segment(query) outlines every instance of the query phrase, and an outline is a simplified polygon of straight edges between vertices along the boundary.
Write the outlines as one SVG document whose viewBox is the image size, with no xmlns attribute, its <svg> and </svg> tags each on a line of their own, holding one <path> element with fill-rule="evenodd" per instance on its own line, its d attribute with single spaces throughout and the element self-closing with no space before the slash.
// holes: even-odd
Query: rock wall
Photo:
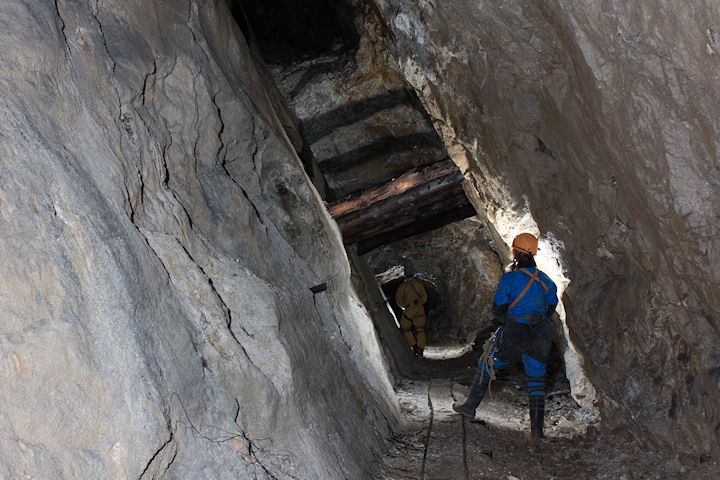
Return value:
<svg viewBox="0 0 720 480">
<path fill-rule="evenodd" d="M 349 267 L 340 239 L 282 130 L 239 31 L 223 0 L 105 2 L 8 0 L 0 5 L 0 232 L 0 478 L 365 478 L 398 411 L 371 323 L 350 285 Z M 328 290 L 314 294 L 308 289 L 323 282 Z"/>
<path fill-rule="evenodd" d="M 407 85 L 396 66 L 388 61 L 383 36 L 378 34 L 381 24 L 374 10 L 360 11 L 353 17 L 363 27 L 358 48 L 349 48 L 338 45 L 335 52 L 319 55 L 306 54 L 297 58 L 276 53 L 282 49 L 276 47 L 271 67 L 276 84 L 287 100 L 289 108 L 298 118 L 303 135 L 327 182 L 329 200 L 336 200 L 355 192 L 385 183 L 413 168 L 428 165 L 447 158 L 442 142 L 412 89 Z"/>
<path fill-rule="evenodd" d="M 720 276 L 719 167 L 720 150 L 719 97 L 720 14 L 714 2 L 699 0 L 637 4 L 617 1 L 572 2 L 563 0 L 495 1 L 375 0 L 394 43 L 394 56 L 409 82 L 415 86 L 452 156 L 474 184 L 476 207 L 486 214 L 507 241 L 520 229 L 537 229 L 550 239 L 560 254 L 558 260 L 571 282 L 564 295 L 569 333 L 584 355 L 584 366 L 598 390 L 605 428 L 628 428 L 637 438 L 670 447 L 699 461 L 720 456 L 720 346 L 718 324 Z"/>
</svg>

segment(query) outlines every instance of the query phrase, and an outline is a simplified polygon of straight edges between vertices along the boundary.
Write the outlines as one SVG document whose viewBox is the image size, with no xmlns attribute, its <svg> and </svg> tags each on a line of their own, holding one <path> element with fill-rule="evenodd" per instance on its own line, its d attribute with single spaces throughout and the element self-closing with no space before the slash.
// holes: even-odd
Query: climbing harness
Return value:
<svg viewBox="0 0 720 480">
<path fill-rule="evenodd" d="M 502 334 L 502 327 L 498 327 L 488 339 L 487 339 L 483 345 L 483 352 L 480 359 L 479 364 L 481 371 L 481 375 L 487 371 L 490 375 L 490 380 L 488 384 L 488 389 L 492 395 L 490 387 L 492 381 L 496 379 L 495 370 L 495 362 L 494 355 L 498 349 L 498 343 Z"/>
<path fill-rule="evenodd" d="M 409 282 L 411 288 L 415 294 L 418 298 L 419 299 L 414 300 L 415 305 L 416 304 L 421 303 L 421 304 L 425 304 L 427 300 L 427 294 L 425 293 L 424 295 L 418 291 L 416 284 L 423 288 L 423 293 L 424 289 L 421 284 L 417 281 L 414 282 Z"/>
<path fill-rule="evenodd" d="M 402 308 L 406 308 L 410 305 L 424 304 L 427 300 L 427 294 L 419 280 L 409 277 L 400 286 L 396 294 L 396 303 Z"/>
<path fill-rule="evenodd" d="M 545 292 L 549 291 L 548 287 L 544 284 L 540 278 L 538 278 L 538 274 L 539 270 L 537 269 L 532 273 L 528 270 L 524 268 L 520 268 L 519 270 L 529 276 L 530 276 L 530 279 L 525 287 L 519 295 L 515 299 L 508 308 L 508 311 L 514 307 L 519 301 L 527 292 L 534 281 L 537 281 L 543 288 Z"/>
</svg>

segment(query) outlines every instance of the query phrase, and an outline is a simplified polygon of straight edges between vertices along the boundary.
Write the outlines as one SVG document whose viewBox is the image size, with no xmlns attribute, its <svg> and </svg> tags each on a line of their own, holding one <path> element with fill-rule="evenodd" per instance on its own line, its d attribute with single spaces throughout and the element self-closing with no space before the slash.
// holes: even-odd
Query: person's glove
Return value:
<svg viewBox="0 0 720 480">
<path fill-rule="evenodd" d="M 491 321 L 494 327 L 500 326 L 505 324 L 507 319 L 508 309 L 508 305 L 498 305 L 493 301 L 491 312 Z"/>
</svg>

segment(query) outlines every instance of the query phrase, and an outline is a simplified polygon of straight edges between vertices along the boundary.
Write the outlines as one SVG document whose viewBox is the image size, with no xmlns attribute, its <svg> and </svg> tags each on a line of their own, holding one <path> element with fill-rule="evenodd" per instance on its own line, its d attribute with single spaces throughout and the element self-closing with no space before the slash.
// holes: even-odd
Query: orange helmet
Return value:
<svg viewBox="0 0 720 480">
<path fill-rule="evenodd" d="M 538 242 L 537 238 L 533 235 L 529 233 L 521 233 L 515 237 L 512 245 L 512 249 L 525 253 L 533 255 L 536 255 L 538 250 Z"/>
</svg>

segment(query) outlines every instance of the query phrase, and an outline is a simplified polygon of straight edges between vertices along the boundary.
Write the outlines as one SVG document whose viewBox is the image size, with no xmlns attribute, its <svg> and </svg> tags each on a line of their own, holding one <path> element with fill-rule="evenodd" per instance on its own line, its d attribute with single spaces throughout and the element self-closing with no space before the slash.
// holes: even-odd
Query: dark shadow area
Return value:
<svg viewBox="0 0 720 480">
<path fill-rule="evenodd" d="M 233 11 L 246 36 L 248 36 L 247 23 L 252 26 L 253 32 L 267 61 L 288 60 L 287 56 L 299 59 L 305 57 L 315 56 L 332 51 L 358 49 L 359 36 L 353 22 L 354 15 L 353 7 L 345 1 L 329 0 L 233 0 Z M 242 17 L 248 18 L 246 23 Z"/>
<path fill-rule="evenodd" d="M 444 225 L 470 217 L 476 214 L 474 208 L 469 202 L 463 192 L 452 192 L 440 198 L 435 204 L 426 205 L 422 213 L 422 222 L 415 222 L 415 224 L 409 224 L 392 232 L 387 235 L 364 241 L 358 243 L 358 250 L 362 255 L 378 247 L 390 242 L 440 228 Z M 441 200 L 454 202 L 462 205 L 454 211 L 450 211 L 442 208 Z M 463 205 L 462 202 L 468 202 Z"/>
<path fill-rule="evenodd" d="M 373 97 L 367 98 L 362 101 L 353 102 L 342 107 L 329 111 L 305 121 L 302 126 L 306 138 L 312 143 L 339 128 L 363 120 L 380 111 L 392 108 L 398 105 L 410 105 L 416 108 L 418 101 L 415 93 L 405 89 L 394 89 Z M 299 85 L 303 85 L 303 81 L 307 82 L 304 76 Z M 330 63 L 331 67 L 335 65 Z"/>
<path fill-rule="evenodd" d="M 329 173 L 337 173 L 352 167 L 361 166 L 370 160 L 377 158 L 384 158 L 388 157 L 394 153 L 400 153 L 415 150 L 421 147 L 440 150 L 443 146 L 437 135 L 433 130 L 429 132 L 419 132 L 400 137 L 396 136 L 389 136 L 376 140 L 374 143 L 366 145 L 333 158 L 326 159 L 320 163 L 323 170 Z"/>
</svg>

